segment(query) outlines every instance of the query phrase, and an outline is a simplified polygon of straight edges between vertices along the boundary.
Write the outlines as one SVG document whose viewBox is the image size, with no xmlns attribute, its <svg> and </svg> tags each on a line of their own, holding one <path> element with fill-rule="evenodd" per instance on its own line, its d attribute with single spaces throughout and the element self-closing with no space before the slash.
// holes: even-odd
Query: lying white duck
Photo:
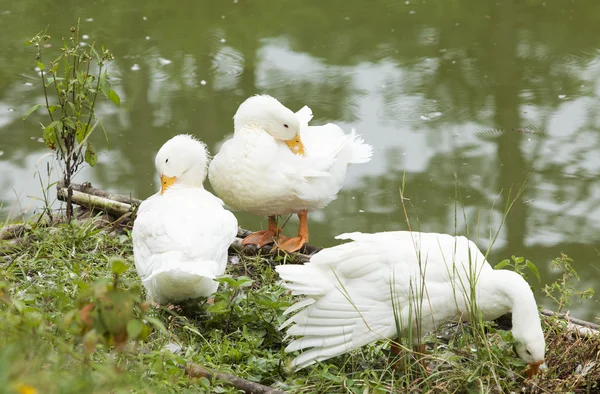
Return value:
<svg viewBox="0 0 600 394">
<path fill-rule="evenodd" d="M 298 369 L 344 353 L 380 339 L 393 339 L 407 335 L 412 323 L 412 344 L 421 344 L 423 336 L 448 321 L 469 321 L 470 277 L 476 277 L 475 291 L 477 304 L 484 320 L 492 320 L 512 310 L 512 334 L 518 342 L 516 349 L 519 356 L 530 365 L 528 375 L 536 374 L 545 357 L 545 342 L 535 299 L 529 285 L 520 275 L 508 270 L 493 270 L 475 244 L 464 237 L 442 234 L 401 231 L 365 234 L 359 232 L 343 234 L 335 238 L 354 240 L 352 242 L 325 249 L 312 256 L 310 262 L 303 265 L 280 265 L 275 268 L 288 288 L 295 294 L 307 297 L 289 308 L 285 313 L 301 310 L 282 325 L 282 329 L 290 325 L 287 334 L 301 337 L 294 340 L 285 348 L 286 352 L 308 349 L 293 360 L 292 365 Z M 423 354 L 424 345 L 417 345 L 416 350 Z M 397 327 L 404 327 L 401 333 L 397 331 Z M 397 353 L 400 348 L 392 346 Z"/>
<path fill-rule="evenodd" d="M 203 143 L 188 135 L 178 135 L 166 142 L 156 155 L 155 165 L 161 179 L 161 189 L 158 193 L 143 201 L 139 208 L 132 232 L 134 258 L 137 271 L 147 291 L 148 297 L 160 303 L 210 296 L 217 290 L 219 284 L 212 279 L 224 273 L 227 261 L 227 250 L 237 235 L 238 225 L 235 216 L 223 208 L 223 202 L 203 188 L 203 182 L 206 176 L 208 157 L 206 147 Z"/>
<path fill-rule="evenodd" d="M 352 163 L 367 163 L 370 159 L 373 150 L 353 131 L 346 135 L 341 128 L 333 124 L 308 127 L 313 112 L 306 106 L 295 113 L 269 95 L 258 95 L 249 98 L 240 105 L 234 117 L 234 136 L 223 144 L 220 150 L 211 163 L 209 170 L 209 179 L 215 191 L 231 208 L 269 217 L 269 229 L 252 233 L 243 240 L 243 244 L 255 244 L 259 247 L 276 241 L 280 249 L 290 252 L 297 251 L 308 241 L 307 212 L 323 208 L 336 198 L 343 185 L 348 165 Z M 298 236 L 294 238 L 279 236 L 276 219 L 276 215 L 284 215 L 296 212 L 300 220 Z"/>
</svg>

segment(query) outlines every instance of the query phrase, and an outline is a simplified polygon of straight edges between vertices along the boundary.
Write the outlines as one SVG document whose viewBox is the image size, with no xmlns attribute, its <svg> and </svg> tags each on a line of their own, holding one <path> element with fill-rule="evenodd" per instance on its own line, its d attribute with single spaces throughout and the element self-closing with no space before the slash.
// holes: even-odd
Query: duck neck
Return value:
<svg viewBox="0 0 600 394">
<path fill-rule="evenodd" d="M 530 327 L 540 325 L 540 320 L 536 302 L 532 291 L 527 281 L 518 274 L 512 271 L 504 270 L 497 270 L 494 275 L 501 294 L 506 298 L 506 305 L 512 313 L 512 320 L 513 330 L 524 331 Z"/>
<path fill-rule="evenodd" d="M 179 179 L 179 182 L 176 183 L 186 187 L 191 187 L 204 189 L 203 184 L 207 171 L 205 166 L 196 165 L 183 173 Z"/>
</svg>

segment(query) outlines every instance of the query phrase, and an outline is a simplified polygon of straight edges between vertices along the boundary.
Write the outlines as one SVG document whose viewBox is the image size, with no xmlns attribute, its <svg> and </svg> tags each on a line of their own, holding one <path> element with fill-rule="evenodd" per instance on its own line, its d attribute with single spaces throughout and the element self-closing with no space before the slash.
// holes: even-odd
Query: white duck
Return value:
<svg viewBox="0 0 600 394">
<path fill-rule="evenodd" d="M 156 155 L 155 165 L 161 179 L 161 189 L 158 193 L 143 201 L 139 208 L 132 232 L 134 257 L 136 268 L 149 297 L 160 303 L 210 296 L 218 289 L 218 283 L 213 280 L 216 276 L 223 274 L 226 268 L 228 248 L 236 237 L 238 226 L 235 216 L 223 208 L 223 202 L 203 188 L 203 182 L 206 176 L 208 160 L 206 145 L 189 135 L 178 135 L 166 142 Z"/>
<path fill-rule="evenodd" d="M 307 212 L 323 208 L 335 199 L 344 182 L 348 165 L 352 163 L 367 163 L 370 159 L 373 150 L 353 131 L 346 135 L 341 128 L 333 124 L 308 127 L 313 112 L 306 106 L 295 113 L 269 95 L 258 95 L 249 98 L 240 105 L 234 117 L 234 136 L 224 143 L 209 167 L 209 179 L 214 190 L 231 208 L 269 217 L 269 229 L 253 233 L 244 239 L 243 243 L 262 246 L 276 241 L 280 249 L 290 252 L 297 251 L 308 241 Z M 300 219 L 298 236 L 289 239 L 279 235 L 275 216 L 296 213 Z"/>
<path fill-rule="evenodd" d="M 280 265 L 275 268 L 289 290 L 307 297 L 289 308 L 285 313 L 301 310 L 285 322 L 281 328 L 290 326 L 287 335 L 300 336 L 286 347 L 286 352 L 308 349 L 293 360 L 293 367 L 300 369 L 319 361 L 339 355 L 380 339 L 393 339 L 407 335 L 412 324 L 412 344 L 421 344 L 423 336 L 448 321 L 469 321 L 470 283 L 475 283 L 476 302 L 484 320 L 492 320 L 512 310 L 512 334 L 519 343 L 516 348 L 518 355 L 530 365 L 528 375 L 536 374 L 545 357 L 545 342 L 535 299 L 529 285 L 520 275 L 508 270 L 494 270 L 474 243 L 464 237 L 441 234 L 400 231 L 365 234 L 359 232 L 343 234 L 335 238 L 354 240 L 352 242 L 325 249 L 312 256 L 310 262 L 303 265 Z M 425 346 L 417 345 L 416 349 L 422 354 Z M 403 328 L 399 333 L 397 327 Z"/>
</svg>

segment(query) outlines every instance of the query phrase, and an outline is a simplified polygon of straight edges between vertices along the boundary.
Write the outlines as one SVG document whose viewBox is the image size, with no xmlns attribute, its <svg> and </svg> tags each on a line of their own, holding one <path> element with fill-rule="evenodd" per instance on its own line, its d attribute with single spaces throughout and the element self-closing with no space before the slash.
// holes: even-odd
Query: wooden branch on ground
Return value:
<svg viewBox="0 0 600 394">
<path fill-rule="evenodd" d="M 542 309 L 541 314 L 545 316 L 554 317 L 567 321 L 567 330 L 572 331 L 576 331 L 585 336 L 589 336 L 598 335 L 600 332 L 600 325 L 575 318 L 571 317 L 568 312 L 559 314 L 555 312 L 546 309 Z"/>
<path fill-rule="evenodd" d="M 72 183 L 71 187 L 73 191 L 77 191 L 83 193 L 92 195 L 127 204 L 137 206 L 141 205 L 142 200 L 136 198 L 130 197 L 108 192 L 92 187 L 90 183 L 78 184 Z M 63 180 L 58 183 L 57 188 L 58 190 L 65 189 L 65 184 Z"/>
<path fill-rule="evenodd" d="M 285 392 L 281 390 L 273 388 L 257 383 L 232 375 L 209 370 L 197 364 L 188 364 L 184 368 L 189 377 L 201 378 L 202 377 L 212 380 L 212 379 L 223 381 L 228 383 L 237 389 L 243 391 L 247 394 L 285 394 Z"/>
<path fill-rule="evenodd" d="M 91 210 L 102 210 L 112 215 L 119 216 L 119 217 L 127 213 L 132 211 L 134 205 L 122 202 L 114 199 L 77 190 L 73 187 L 72 196 L 72 203 L 82 206 Z M 58 200 L 66 201 L 68 192 L 68 189 L 60 186 L 57 191 Z"/>
</svg>

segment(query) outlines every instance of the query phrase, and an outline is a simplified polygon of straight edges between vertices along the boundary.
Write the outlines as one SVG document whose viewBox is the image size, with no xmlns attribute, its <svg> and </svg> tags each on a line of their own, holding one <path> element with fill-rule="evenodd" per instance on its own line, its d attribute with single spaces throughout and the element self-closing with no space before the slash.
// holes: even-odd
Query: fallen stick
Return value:
<svg viewBox="0 0 600 394">
<path fill-rule="evenodd" d="M 89 210 L 101 209 L 112 215 L 121 216 L 130 211 L 133 207 L 132 205 L 103 197 L 98 196 L 74 190 L 73 190 L 71 199 L 73 203 L 91 209 Z M 68 188 L 61 188 L 57 191 L 59 200 L 66 200 L 68 191 Z"/>
<path fill-rule="evenodd" d="M 247 394 L 285 394 L 285 392 L 281 390 L 273 388 L 257 383 L 232 375 L 209 370 L 197 364 L 188 364 L 184 368 L 189 377 L 193 377 L 198 378 L 203 377 L 213 381 L 213 379 L 227 382 L 237 389 L 243 391 Z"/>
<path fill-rule="evenodd" d="M 594 323 L 571 317 L 568 312 L 566 313 L 557 313 L 546 309 L 542 309 L 541 312 L 542 315 L 550 317 L 555 317 L 559 319 L 565 320 L 567 323 L 567 330 L 572 331 L 576 331 L 585 336 L 589 336 L 598 335 L 600 332 L 600 325 Z"/>
<path fill-rule="evenodd" d="M 91 184 L 87 182 L 83 184 L 78 184 L 72 183 L 71 186 L 72 190 L 92 195 L 127 204 L 137 206 L 141 205 L 142 200 L 136 198 L 124 196 L 119 194 L 107 192 L 100 189 L 95 188 L 91 186 Z M 57 188 L 58 190 L 62 189 L 66 189 L 65 184 L 63 180 L 58 183 Z"/>
</svg>

